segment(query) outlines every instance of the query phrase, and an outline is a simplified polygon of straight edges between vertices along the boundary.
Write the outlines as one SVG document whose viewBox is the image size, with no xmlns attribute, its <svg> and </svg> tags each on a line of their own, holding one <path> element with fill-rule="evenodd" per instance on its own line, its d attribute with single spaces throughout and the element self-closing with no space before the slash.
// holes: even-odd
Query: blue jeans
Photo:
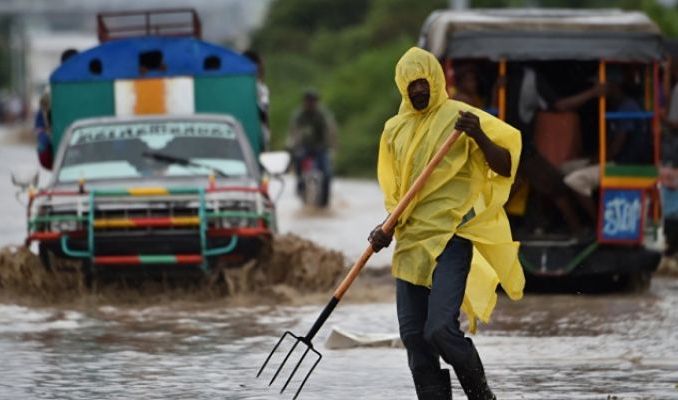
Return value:
<svg viewBox="0 0 678 400">
<path fill-rule="evenodd" d="M 437 265 L 434 271 L 431 289 L 401 280 L 396 280 L 397 311 L 400 328 L 400 336 L 407 350 L 409 367 L 414 372 L 440 370 L 439 356 L 449 364 L 453 366 L 457 375 L 468 367 L 475 369 L 477 353 L 473 344 L 460 329 L 459 318 L 472 256 L 472 243 L 466 239 L 454 236 L 437 259 Z"/>
</svg>

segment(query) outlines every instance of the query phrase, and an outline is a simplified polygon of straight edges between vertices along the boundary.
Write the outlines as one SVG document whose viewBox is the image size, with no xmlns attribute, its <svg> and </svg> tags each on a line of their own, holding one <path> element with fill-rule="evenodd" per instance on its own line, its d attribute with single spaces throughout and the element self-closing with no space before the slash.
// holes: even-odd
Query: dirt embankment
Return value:
<svg viewBox="0 0 678 400">
<path fill-rule="evenodd" d="M 289 234 L 275 237 L 274 251 L 267 257 L 251 261 L 238 268 L 225 269 L 208 277 L 186 280 L 146 279 L 97 280 L 87 286 L 83 277 L 77 270 L 77 266 L 50 271 L 43 267 L 37 255 L 23 247 L 7 247 L 0 250 L 0 301 L 6 301 L 36 305 L 63 304 L 99 305 L 112 303 L 129 305 L 163 303 L 170 301 L 215 302 L 239 306 L 270 304 L 284 304 L 295 305 L 326 302 L 338 282 L 343 278 L 349 266 L 344 256 L 339 252 L 327 249 L 295 235 Z M 389 301 L 392 297 L 392 283 L 389 272 L 385 269 L 364 271 L 346 297 L 348 301 L 358 302 Z"/>
<path fill-rule="evenodd" d="M 674 256 L 670 257 L 663 257 L 657 270 L 657 274 L 662 275 L 669 276 L 678 277 L 678 256 Z"/>
</svg>

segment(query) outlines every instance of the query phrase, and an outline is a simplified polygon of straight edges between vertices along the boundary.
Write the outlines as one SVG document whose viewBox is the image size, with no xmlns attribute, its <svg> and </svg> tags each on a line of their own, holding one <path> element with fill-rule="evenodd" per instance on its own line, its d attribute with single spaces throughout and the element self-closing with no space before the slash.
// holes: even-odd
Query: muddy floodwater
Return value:
<svg viewBox="0 0 678 400">
<path fill-rule="evenodd" d="M 254 294 L 243 293 L 230 297 L 196 292 L 189 289 L 145 292 L 128 288 L 95 292 L 83 290 L 52 298 L 15 293 L 0 286 L 0 399 L 290 399 L 267 387 L 267 380 L 255 379 L 256 372 L 277 339 L 286 329 L 304 335 L 332 293 L 327 287 L 321 290 L 280 285 Z M 518 303 L 501 296 L 492 324 L 480 328 L 474 339 L 484 361 L 489 381 L 500 399 L 678 399 L 678 278 L 655 277 L 649 290 L 640 294 L 571 295 L 528 295 Z M 415 399 L 404 350 L 396 346 L 331 350 L 324 345 L 333 326 L 349 332 L 398 336 L 392 280 L 379 268 L 388 265 L 389 253 L 377 256 L 313 342 L 324 356 L 299 399 L 341 400 L 346 399 Z M 334 206 L 328 212 L 303 211 L 287 186 L 279 205 L 280 230 L 309 238 L 330 249 L 339 250 L 350 260 L 362 252 L 369 229 L 384 217 L 375 182 L 340 180 L 335 186 Z M 20 243 L 24 233 L 23 208 L 15 201 L 9 181 L 9 168 L 28 168 L 36 161 L 32 148 L 1 145 L 0 156 L 0 248 Z M 465 398 L 455 381 L 455 399 Z"/>
</svg>

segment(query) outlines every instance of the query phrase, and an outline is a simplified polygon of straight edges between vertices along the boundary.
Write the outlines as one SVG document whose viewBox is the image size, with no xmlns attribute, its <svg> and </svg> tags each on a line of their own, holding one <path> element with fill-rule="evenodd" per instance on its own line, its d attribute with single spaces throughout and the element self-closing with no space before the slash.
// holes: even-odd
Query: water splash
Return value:
<svg viewBox="0 0 678 400">
<path fill-rule="evenodd" d="M 96 280 L 89 288 L 74 262 L 62 262 L 52 270 L 45 268 L 37 255 L 24 247 L 8 246 L 0 250 L 0 296 L 15 301 L 33 304 L 71 303 L 75 302 L 136 304 L 179 299 L 197 301 L 227 300 L 241 305 L 269 303 L 289 302 L 303 295 L 324 294 L 334 286 L 346 268 L 344 256 L 339 252 L 325 248 L 292 234 L 287 234 L 274 237 L 273 251 L 266 256 L 246 263 L 240 267 L 224 269 L 214 273 L 206 279 L 202 278 L 181 281 L 160 279 L 151 280 L 129 279 Z"/>
</svg>

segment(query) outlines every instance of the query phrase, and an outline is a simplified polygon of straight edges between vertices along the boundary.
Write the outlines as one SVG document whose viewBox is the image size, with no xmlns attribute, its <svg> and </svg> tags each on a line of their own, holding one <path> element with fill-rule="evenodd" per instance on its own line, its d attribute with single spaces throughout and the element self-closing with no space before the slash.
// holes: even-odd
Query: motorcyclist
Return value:
<svg viewBox="0 0 678 400">
<path fill-rule="evenodd" d="M 288 136 L 288 148 L 292 155 L 295 173 L 297 177 L 297 194 L 303 196 L 305 189 L 305 184 L 302 178 L 302 163 L 310 157 L 314 162 L 314 167 L 321 171 L 323 175 L 321 200 L 319 205 L 325 207 L 329 202 L 331 177 L 332 179 L 331 151 L 335 148 L 336 140 L 336 123 L 332 114 L 320 102 L 320 97 L 317 91 L 313 89 L 309 89 L 304 92 L 302 105 L 294 113 L 290 121 Z"/>
</svg>

